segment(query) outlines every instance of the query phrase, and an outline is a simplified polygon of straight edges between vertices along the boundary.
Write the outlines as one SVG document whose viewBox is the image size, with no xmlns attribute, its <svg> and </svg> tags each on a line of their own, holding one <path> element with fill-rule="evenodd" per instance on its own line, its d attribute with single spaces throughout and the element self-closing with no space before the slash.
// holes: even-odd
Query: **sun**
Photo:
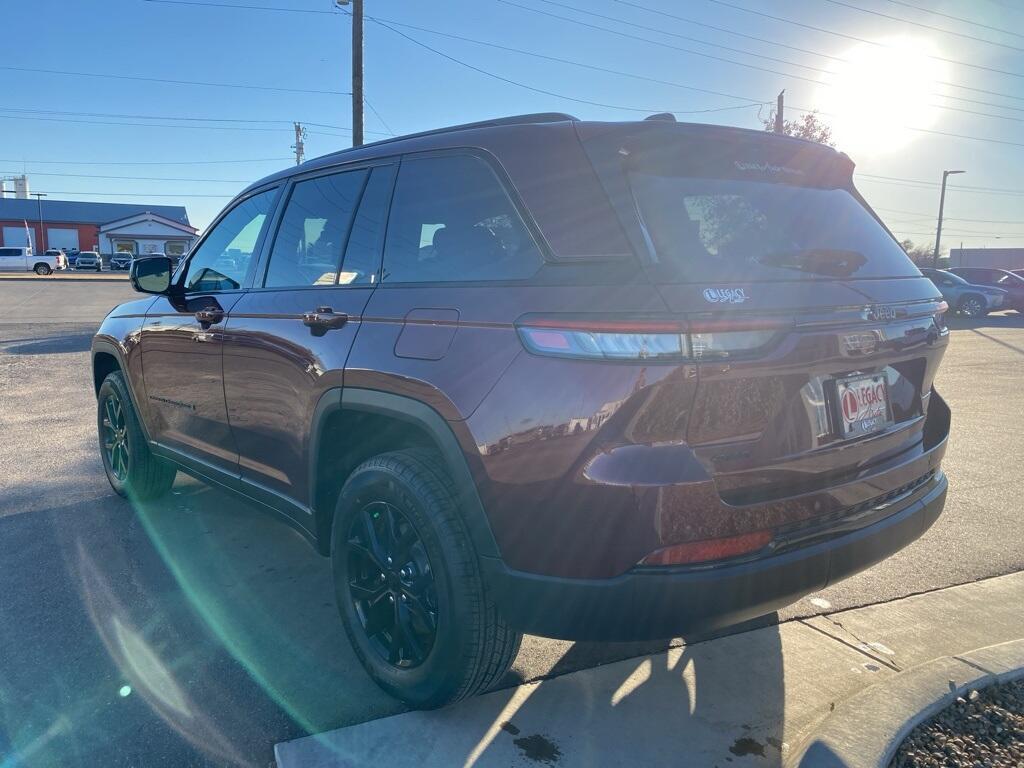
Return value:
<svg viewBox="0 0 1024 768">
<path fill-rule="evenodd" d="M 945 63 L 935 58 L 936 48 L 930 40 L 901 37 L 881 40 L 876 44 L 861 43 L 846 52 L 831 72 L 823 77 L 817 96 L 824 120 L 832 126 L 837 147 L 845 151 L 863 154 L 881 154 L 894 152 L 906 146 L 922 134 L 912 129 L 929 128 L 938 120 L 947 72 Z"/>
</svg>

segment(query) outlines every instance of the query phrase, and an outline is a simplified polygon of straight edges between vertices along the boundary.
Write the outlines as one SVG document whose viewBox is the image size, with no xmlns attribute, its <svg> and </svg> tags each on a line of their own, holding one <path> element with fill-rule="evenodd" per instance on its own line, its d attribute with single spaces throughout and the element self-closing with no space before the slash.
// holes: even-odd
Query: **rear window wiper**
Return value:
<svg viewBox="0 0 1024 768">
<path fill-rule="evenodd" d="M 837 249 L 816 248 L 788 251 L 774 251 L 759 257 L 757 261 L 763 265 L 791 269 L 836 277 L 848 277 L 852 275 L 866 263 L 867 259 L 864 255 L 856 251 Z"/>
</svg>

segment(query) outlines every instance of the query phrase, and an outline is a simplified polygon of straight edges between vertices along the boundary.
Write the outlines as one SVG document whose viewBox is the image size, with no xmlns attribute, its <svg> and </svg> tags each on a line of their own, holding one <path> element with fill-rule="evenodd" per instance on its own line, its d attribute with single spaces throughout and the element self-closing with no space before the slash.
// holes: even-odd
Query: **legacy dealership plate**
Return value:
<svg viewBox="0 0 1024 768">
<path fill-rule="evenodd" d="M 875 374 L 836 380 L 839 433 L 844 438 L 851 438 L 873 433 L 884 429 L 892 423 L 892 419 L 889 407 L 886 378 L 883 374 Z"/>
</svg>

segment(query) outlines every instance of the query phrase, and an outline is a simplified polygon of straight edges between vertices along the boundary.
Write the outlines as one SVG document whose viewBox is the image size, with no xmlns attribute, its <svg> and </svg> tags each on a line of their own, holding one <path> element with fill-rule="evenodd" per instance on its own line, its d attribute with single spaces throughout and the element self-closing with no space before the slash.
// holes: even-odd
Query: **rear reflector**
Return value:
<svg viewBox="0 0 1024 768">
<path fill-rule="evenodd" d="M 697 360 L 703 358 L 725 358 L 754 351 L 768 344 L 781 330 L 792 326 L 792 322 L 771 318 L 745 317 L 697 320 L 690 322 L 656 319 L 601 319 L 567 316 L 540 317 L 527 315 L 516 326 L 526 348 L 535 354 L 586 359 L 611 360 Z"/>
<path fill-rule="evenodd" d="M 750 553 L 761 549 L 771 542 L 773 537 L 771 531 L 764 530 L 732 537 L 704 540 L 675 545 L 656 550 L 640 561 L 640 565 L 655 566 L 693 564 L 728 558 Z"/>
</svg>

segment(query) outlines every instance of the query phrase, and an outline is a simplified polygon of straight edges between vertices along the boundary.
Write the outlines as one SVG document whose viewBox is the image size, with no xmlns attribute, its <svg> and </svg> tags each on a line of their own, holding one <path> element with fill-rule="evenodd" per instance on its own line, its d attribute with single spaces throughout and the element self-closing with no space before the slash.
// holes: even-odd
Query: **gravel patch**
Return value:
<svg viewBox="0 0 1024 768">
<path fill-rule="evenodd" d="M 903 743 L 890 764 L 890 768 L 958 768 L 963 765 L 972 768 L 1024 768 L 1024 679 L 1011 683 L 972 691 L 965 697 L 960 697 L 951 705 L 928 721 L 917 726 Z"/>
</svg>

